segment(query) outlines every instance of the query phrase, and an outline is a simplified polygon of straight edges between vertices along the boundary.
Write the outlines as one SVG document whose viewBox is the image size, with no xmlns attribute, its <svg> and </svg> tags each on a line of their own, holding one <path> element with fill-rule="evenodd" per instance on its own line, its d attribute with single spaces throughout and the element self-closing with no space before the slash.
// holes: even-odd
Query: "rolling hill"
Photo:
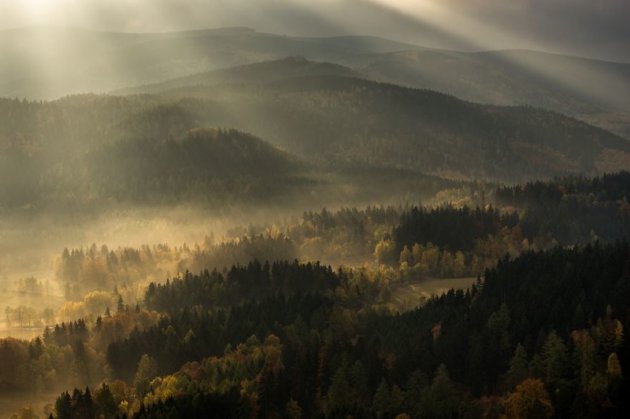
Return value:
<svg viewBox="0 0 630 419">
<path fill-rule="evenodd" d="M 313 62 L 297 56 L 278 60 L 268 61 L 212 71 L 170 80 L 164 82 L 113 91 L 112 94 L 124 95 L 150 93 L 157 93 L 182 87 L 197 86 L 208 86 L 224 84 L 248 84 L 267 83 L 295 77 L 316 76 L 334 76 L 364 78 L 365 76 L 344 66 L 325 62 Z"/>
<path fill-rule="evenodd" d="M 248 201 L 263 201 L 290 194 L 292 188 L 307 188 L 312 181 L 307 180 L 308 167 L 292 156 L 251 135 L 233 130 L 213 129 L 196 129 L 186 132 L 180 139 L 153 140 L 143 139 L 122 141 L 96 149 L 77 161 L 76 166 L 82 168 L 83 175 L 79 177 L 78 189 L 97 199 L 114 199 L 118 201 L 143 203 L 188 202 L 229 203 Z M 57 180 L 72 188 L 72 179 L 61 177 Z"/>
<path fill-rule="evenodd" d="M 96 203 L 111 200 L 118 202 L 210 201 L 214 205 L 255 200 L 271 202 L 286 199 L 306 199 L 319 203 L 348 199 L 358 203 L 423 199 L 456 182 L 479 180 L 513 182 L 571 174 L 596 174 L 630 168 L 630 141 L 565 115 L 526 106 L 496 106 L 468 102 L 445 94 L 372 81 L 345 66 L 290 58 L 232 68 L 135 88 L 127 96 L 78 95 L 45 102 L 0 99 L 0 185 L 4 207 L 67 201 Z M 225 127 L 231 129 L 204 131 L 205 127 Z"/>
<path fill-rule="evenodd" d="M 189 77 L 185 83 L 208 82 L 215 78 L 236 82 L 241 77 L 247 80 L 248 74 L 229 75 L 229 68 L 294 56 L 346 66 L 349 71 L 371 79 L 405 86 L 435 90 L 480 103 L 539 107 L 572 116 L 630 138 L 630 64 L 609 62 L 531 51 L 497 51 L 461 52 L 426 48 L 375 37 L 353 36 L 322 38 L 293 37 L 258 32 L 247 28 L 231 28 L 152 34 L 108 33 L 69 28 L 35 27 L 0 31 L 0 55 L 4 58 L 0 70 L 0 96 L 36 99 L 50 99 L 72 94 L 91 92 L 101 93 Z"/>
<path fill-rule="evenodd" d="M 371 165 L 398 167 L 458 179 L 478 178 L 508 181 L 518 181 L 538 176 L 553 176 L 565 173 L 594 173 L 628 168 L 630 143 L 615 135 L 560 114 L 524 106 L 510 107 L 480 105 L 428 90 L 419 90 L 338 75 L 323 74 L 287 78 L 267 83 L 205 85 L 195 84 L 170 90 L 169 86 L 185 84 L 183 79 L 152 86 L 147 91 L 154 92 L 165 89 L 160 95 L 182 101 L 192 98 L 203 100 L 207 108 L 199 113 L 193 110 L 195 118 L 210 121 L 215 125 L 232 126 L 258 134 L 295 153 L 325 162 L 358 162 Z M 282 74 L 287 61 L 259 64 L 267 69 L 274 65 L 276 74 Z"/>
<path fill-rule="evenodd" d="M 149 96 L 130 98 L 106 96 L 82 95 L 51 102 L 0 101 L 0 211 L 21 208 L 51 211 L 55 208 L 65 212 L 72 208 L 81 209 L 87 206 L 97 211 L 119 204 L 165 205 L 190 203 L 225 209 L 237 204 L 254 203 L 258 206 L 333 206 L 338 204 L 411 201 L 427 199 L 444 189 L 460 186 L 456 183 L 415 171 L 361 164 L 323 167 L 310 158 L 296 156 L 254 136 L 231 129 L 202 128 L 211 126 L 212 103 L 196 99 L 178 100 Z"/>
<path fill-rule="evenodd" d="M 630 139 L 630 64 L 608 62 L 568 56 L 530 51 L 492 51 L 471 53 L 434 50 L 416 50 L 381 54 L 366 65 L 358 67 L 358 71 L 375 79 L 405 86 L 430 89 L 448 93 L 467 100 L 496 105 L 527 105 L 552 110 L 584 120 L 594 125 L 602 126 Z"/>
<path fill-rule="evenodd" d="M 4 181 L 0 185 L 3 196 L 2 207 L 9 208 L 13 205 L 39 206 L 53 204 L 102 204 L 108 201 L 141 204 L 161 204 L 188 202 L 228 205 L 235 202 L 269 202 L 280 197 L 286 197 L 296 190 L 308 189 L 314 182 L 308 166 L 294 157 L 251 135 L 233 130 L 219 129 L 194 129 L 186 132 L 176 139 L 154 139 L 139 137 L 121 139 L 112 143 L 94 144 L 84 153 L 78 148 L 62 157 L 47 158 L 44 143 L 40 143 L 41 148 L 28 154 L 22 151 L 20 159 L 16 159 L 17 150 L 5 150 L 0 155 L 8 164 L 1 169 Z"/>
<path fill-rule="evenodd" d="M 0 68 L 0 96 L 36 99 L 51 99 L 70 94 L 93 92 L 100 93 L 136 85 L 158 82 L 208 71 L 291 56 L 304 56 L 311 59 L 346 64 L 362 63 L 368 55 L 414 48 L 410 45 L 373 37 L 304 38 L 262 33 L 246 28 L 229 28 L 167 33 L 142 34 L 97 32 L 73 28 L 33 27 L 0 31 L 0 54 L 3 58 L 3 64 Z"/>
</svg>

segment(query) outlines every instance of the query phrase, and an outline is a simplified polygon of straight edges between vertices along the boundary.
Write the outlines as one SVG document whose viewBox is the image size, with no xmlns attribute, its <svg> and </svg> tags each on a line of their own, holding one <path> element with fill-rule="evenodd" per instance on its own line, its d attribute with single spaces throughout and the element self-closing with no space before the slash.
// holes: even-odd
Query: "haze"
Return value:
<svg viewBox="0 0 630 419">
<path fill-rule="evenodd" d="M 0 29 L 37 25 L 71 26 L 106 31 L 141 32 L 164 32 L 214 27 L 245 26 L 268 32 L 301 36 L 376 35 L 424 46 L 457 49 L 531 49 L 572 54 L 616 61 L 630 61 L 630 27 L 627 23 L 630 18 L 630 3 L 624 0 L 511 0 L 326 0 L 314 2 L 303 0 L 234 0 L 230 1 L 172 0 L 142 0 L 136 1 L 114 0 L 0 0 Z"/>
<path fill-rule="evenodd" d="M 630 418 L 630 87 L 630 2 L 623 0 L 0 0 L 0 302 L 0 419 L 316 418 Z"/>
</svg>

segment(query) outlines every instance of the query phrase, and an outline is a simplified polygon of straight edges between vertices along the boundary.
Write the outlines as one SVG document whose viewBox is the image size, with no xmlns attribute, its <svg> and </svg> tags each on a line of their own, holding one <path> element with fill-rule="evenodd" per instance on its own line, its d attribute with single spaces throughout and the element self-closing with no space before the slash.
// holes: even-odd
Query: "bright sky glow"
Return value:
<svg viewBox="0 0 630 419">
<path fill-rule="evenodd" d="M 627 23 L 630 18 L 630 2 L 625 0 L 553 0 L 401 0 L 89 0 L 0 0 L 0 29 L 37 25 L 72 26 L 99 30 L 133 32 L 156 32 L 232 26 L 247 26 L 262 31 L 293 35 L 315 36 L 347 34 L 366 34 L 401 40 L 427 46 L 461 49 L 489 49 L 528 48 L 625 61 L 630 61 L 630 27 Z"/>
</svg>

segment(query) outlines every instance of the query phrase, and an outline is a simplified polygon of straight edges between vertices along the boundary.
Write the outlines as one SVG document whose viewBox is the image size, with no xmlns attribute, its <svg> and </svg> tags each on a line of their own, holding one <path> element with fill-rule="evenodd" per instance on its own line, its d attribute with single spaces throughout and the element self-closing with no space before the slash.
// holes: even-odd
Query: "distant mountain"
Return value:
<svg viewBox="0 0 630 419">
<path fill-rule="evenodd" d="M 232 68 L 138 88 L 133 92 L 158 92 L 125 96 L 81 95 L 45 102 L 0 99 L 0 206 L 70 199 L 89 202 L 138 200 L 145 202 L 212 199 L 214 203 L 255 199 L 277 201 L 277 197 L 333 202 L 340 196 L 362 203 L 418 199 L 462 181 L 481 180 L 512 182 L 570 174 L 593 174 L 630 169 L 630 142 L 609 132 L 564 115 L 527 106 L 507 107 L 467 102 L 445 94 L 362 79 L 361 74 L 340 65 L 312 62 L 298 57 Z M 206 127 L 228 127 L 239 131 L 194 131 Z M 254 141 L 245 131 L 263 139 Z"/>
<path fill-rule="evenodd" d="M 374 37 L 301 38 L 262 33 L 246 28 L 231 28 L 152 34 L 108 33 L 69 28 L 35 27 L 0 31 L 0 53 L 3 63 L 0 67 L 0 96 L 38 99 L 45 98 L 49 99 L 71 94 L 91 92 L 100 93 L 131 86 L 158 82 L 223 68 L 292 56 L 302 56 L 315 60 L 347 64 L 363 63 L 368 55 L 411 49 L 411 45 Z"/>
<path fill-rule="evenodd" d="M 0 211 L 22 208 L 47 211 L 91 208 L 96 211 L 105 211 L 113 205 L 130 203 L 155 205 L 192 203 L 227 209 L 233 204 L 255 204 L 261 207 L 296 206 L 301 208 L 355 204 L 413 202 L 428 199 L 446 188 L 461 187 L 461 184 L 414 171 L 364 164 L 318 165 L 312 156 L 298 157 L 252 135 L 231 129 L 197 128 L 212 126 L 212 116 L 216 111 L 211 101 L 192 99 L 180 100 L 156 96 L 124 97 L 81 95 L 50 102 L 30 102 L 0 99 Z"/>
<path fill-rule="evenodd" d="M 407 86 L 441 91 L 467 100 L 494 105 L 523 105 L 539 107 L 572 116 L 630 139 L 630 65 L 531 51 L 501 51 L 470 53 L 431 49 L 375 37 L 353 36 L 322 38 L 294 37 L 262 33 L 246 28 L 233 28 L 150 34 L 109 33 L 72 29 L 37 27 L 0 31 L 0 96 L 50 100 L 64 95 L 90 92 L 103 93 L 184 78 L 181 83 L 214 83 L 213 78 L 230 81 L 228 68 L 298 56 L 314 61 L 328 62 L 344 66 L 367 78 Z M 253 76 L 253 71 L 249 74 L 235 75 L 231 82 L 242 82 Z M 270 72 L 265 78 L 263 68 L 252 68 L 260 72 L 259 81 L 270 81 Z"/>
<path fill-rule="evenodd" d="M 341 65 L 323 62 L 317 62 L 309 61 L 302 57 L 289 57 L 279 60 L 268 61 L 207 72 L 186 77 L 173 79 L 160 83 L 113 91 L 112 94 L 127 94 L 156 93 L 181 87 L 198 86 L 208 86 L 233 83 L 267 83 L 295 77 L 314 76 L 365 77 L 359 73 Z"/>
<path fill-rule="evenodd" d="M 353 78 L 334 76 L 307 76 L 289 78 L 265 84 L 185 87 L 161 93 L 165 97 L 181 101 L 193 98 L 203 100 L 207 107 L 202 110 L 191 110 L 195 120 L 205 120 L 215 125 L 232 126 L 272 139 L 283 148 L 321 162 L 337 162 L 343 165 L 349 162 L 403 168 L 456 179 L 470 179 L 474 178 L 513 181 L 571 173 L 593 173 L 630 168 L 630 142 L 606 131 L 559 114 L 529 107 L 498 107 L 465 102 L 454 97 L 430 91 L 412 89 Z"/>
<path fill-rule="evenodd" d="M 592 124 L 604 127 L 630 138 L 630 64 L 608 62 L 568 56 L 530 51 L 498 51 L 471 53 L 435 50 L 416 50 L 388 53 L 379 55 L 366 65 L 356 68 L 362 73 L 379 80 L 411 87 L 426 88 L 448 93 L 467 100 L 496 105 L 528 105 L 552 110 L 582 119 Z"/>
<path fill-rule="evenodd" d="M 179 200 L 205 202 L 263 200 L 285 195 L 296 185 L 309 185 L 303 175 L 308 172 L 308 167 L 290 155 L 253 136 L 233 130 L 209 129 L 193 129 L 178 139 L 157 140 L 143 139 L 123 141 L 97 149 L 78 161 L 77 166 L 83 168 L 82 185 L 78 190 L 86 190 L 88 194 L 99 199 L 112 198 L 121 201 L 156 202 L 160 203 Z M 72 179 L 64 179 L 68 183 L 72 183 Z"/>
</svg>

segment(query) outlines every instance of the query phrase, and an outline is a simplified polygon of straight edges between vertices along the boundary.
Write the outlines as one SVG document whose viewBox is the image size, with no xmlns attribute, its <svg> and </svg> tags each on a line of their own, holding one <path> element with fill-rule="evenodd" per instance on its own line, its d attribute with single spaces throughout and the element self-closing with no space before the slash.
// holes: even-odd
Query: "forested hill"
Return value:
<svg viewBox="0 0 630 419">
<path fill-rule="evenodd" d="M 133 141 L 121 141 L 90 153 L 78 165 L 84 169 L 86 184 L 78 190 L 87 190 L 90 195 L 101 198 L 114 198 L 120 201 L 135 201 L 139 203 L 162 203 L 181 200 L 192 202 L 222 202 L 227 205 L 232 201 L 258 201 L 286 195 L 295 187 L 308 187 L 309 182 L 305 177 L 309 172 L 308 166 L 256 137 L 233 130 L 209 129 L 196 129 L 187 132 L 181 139 L 140 139 Z M 72 179 L 66 178 L 64 182 L 69 183 Z"/>
<path fill-rule="evenodd" d="M 310 206 L 334 205 L 338 202 L 398 201 L 403 197 L 415 200 L 429 198 L 442 189 L 452 187 L 455 183 L 415 171 L 363 164 L 322 166 L 313 155 L 298 156 L 270 142 L 234 129 L 205 127 L 230 127 L 247 116 L 232 112 L 212 100 L 81 95 L 50 102 L 33 102 L 0 99 L 0 174 L 1 210 L 24 208 L 44 210 L 57 207 L 64 211 L 70 206 L 79 209 L 85 204 L 105 210 L 111 205 L 130 203 L 137 204 L 200 204 L 225 209 L 234 204 L 247 202 L 273 206 L 292 204 Z"/>
<path fill-rule="evenodd" d="M 292 37 L 259 32 L 246 28 L 230 28 L 153 34 L 107 33 L 69 28 L 33 27 L 0 31 L 0 54 L 3 58 L 3 65 L 0 69 L 0 96 L 36 99 L 60 97 L 64 95 L 89 92 L 100 93 L 150 83 L 157 83 L 225 68 L 295 56 L 342 65 L 374 79 L 412 87 L 436 90 L 481 103 L 499 105 L 524 105 L 540 107 L 573 116 L 626 137 L 630 136 L 630 104 L 627 93 L 630 88 L 630 65 L 533 51 L 498 51 L 464 52 L 421 47 L 385 39 L 363 36 L 352 36 L 317 38 Z"/>
<path fill-rule="evenodd" d="M 50 144 L 30 144 L 36 149 L 29 153 L 26 145 L 7 145 L 3 157 L 6 163 L 0 170 L 7 174 L 0 185 L 4 207 L 29 204 L 37 206 L 73 204 L 102 204 L 108 201 L 139 204 L 202 203 L 223 206 L 245 201 L 270 202 L 274 199 L 285 199 L 298 191 L 309 190 L 313 183 L 311 170 L 307 164 L 254 136 L 230 129 L 192 129 L 175 138 L 136 137 L 121 139 L 112 143 L 93 144 L 84 152 L 72 151 L 64 157 L 52 158 L 45 153 Z M 12 178 L 9 173 L 22 173 Z"/>
<path fill-rule="evenodd" d="M 436 50 L 407 50 L 382 54 L 375 57 L 368 63 L 354 68 L 362 73 L 376 79 L 410 87 L 426 88 L 452 94 L 463 99 L 489 104 L 502 105 L 528 105 L 551 110 L 572 116 L 630 138 L 630 95 L 621 93 L 630 91 L 630 64 L 607 62 L 577 57 L 522 50 L 463 52 Z"/>
<path fill-rule="evenodd" d="M 284 147 L 297 153 L 343 161 L 355 161 L 406 168 L 448 177 L 465 178 L 480 178 L 513 181 L 570 173 L 593 173 L 630 168 L 630 143 L 614 134 L 562 115 L 528 107 L 500 107 L 475 104 L 432 91 L 411 89 L 354 78 L 321 75 L 289 78 L 262 85 L 195 86 L 164 92 L 165 97 L 179 98 L 190 97 L 213 101 L 216 118 L 227 119 L 231 125 L 277 141 Z"/>
<path fill-rule="evenodd" d="M 295 57 L 288 57 L 280 60 L 268 61 L 202 73 L 186 77 L 173 79 L 165 82 L 130 88 L 117 90 L 111 93 L 121 95 L 148 93 L 156 93 L 181 87 L 201 85 L 213 85 L 233 83 L 266 83 L 283 79 L 303 76 L 322 75 L 353 77 L 366 77 L 347 67 L 330 63 L 309 61 L 302 57 Z"/>
<path fill-rule="evenodd" d="M 206 127 L 227 127 L 250 133 L 297 156 L 310 172 L 324 176 L 331 188 L 316 191 L 299 182 L 280 183 L 299 195 L 327 198 L 335 186 L 344 185 L 335 192 L 373 199 L 408 197 L 409 192 L 424 194 L 435 192 L 434 181 L 420 174 L 465 181 L 475 179 L 514 181 L 568 174 L 591 174 L 630 169 L 630 143 L 606 131 L 558 114 L 526 107 L 499 107 L 474 104 L 432 91 L 418 90 L 336 75 L 318 75 L 283 78 L 266 83 L 247 83 L 184 87 L 156 95 L 105 96 L 91 95 L 74 96 L 51 102 L 33 102 L 0 99 L 0 173 L 4 173 L 0 181 L 6 205 L 41 204 L 41 196 L 68 197 L 66 179 L 91 181 L 90 193 L 80 192 L 81 200 L 125 195 L 121 190 L 131 185 L 147 185 L 132 176 L 119 181 L 124 173 L 147 179 L 146 173 L 159 173 L 154 182 L 168 174 L 173 186 L 162 190 L 179 196 L 195 184 L 193 195 L 206 199 L 215 188 L 198 188 L 200 178 L 209 172 L 199 163 L 172 159 L 167 167 L 178 167 L 178 174 L 160 169 L 166 164 L 159 149 L 171 139 L 183 139 L 190 130 Z M 97 169 L 108 153 L 119 153 L 123 150 L 123 159 L 109 168 Z M 299 60 L 286 60 L 271 67 L 288 66 L 287 75 L 296 67 L 321 69 Z M 257 164 L 268 158 L 275 163 L 278 154 L 270 153 L 260 157 Z M 135 157 L 139 163 L 133 170 L 124 169 Z M 106 185 L 109 174 L 118 180 L 116 186 Z M 211 155 L 216 156 L 229 151 L 217 148 Z M 137 146 L 139 140 L 149 147 L 146 152 Z M 367 193 L 366 185 L 378 185 L 377 189 Z M 240 184 L 239 190 L 252 190 L 248 184 Z M 263 171 L 256 176 L 263 178 L 272 173 Z M 329 178 L 333 173 L 343 173 L 341 178 Z M 388 182 L 396 186 L 382 185 L 386 173 Z M 256 186 L 263 196 L 272 196 Z M 276 167 L 273 162 L 261 167 Z M 180 147 L 190 144 L 174 142 Z M 236 154 L 224 158 L 229 162 Z"/>
</svg>

